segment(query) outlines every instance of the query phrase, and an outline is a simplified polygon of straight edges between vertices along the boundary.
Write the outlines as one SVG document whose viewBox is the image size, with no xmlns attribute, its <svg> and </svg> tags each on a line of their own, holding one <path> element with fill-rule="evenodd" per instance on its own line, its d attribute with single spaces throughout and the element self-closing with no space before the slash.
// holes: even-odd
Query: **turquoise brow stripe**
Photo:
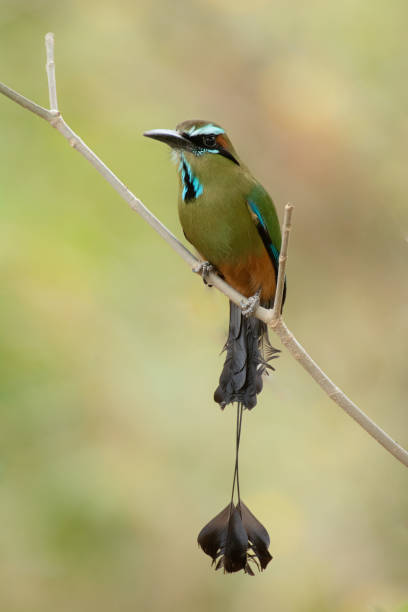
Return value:
<svg viewBox="0 0 408 612">
<path fill-rule="evenodd" d="M 188 132 L 190 136 L 193 136 L 211 134 L 217 135 L 225 133 L 225 131 L 221 128 L 212 124 L 208 124 L 197 128 L 194 125 Z"/>
</svg>

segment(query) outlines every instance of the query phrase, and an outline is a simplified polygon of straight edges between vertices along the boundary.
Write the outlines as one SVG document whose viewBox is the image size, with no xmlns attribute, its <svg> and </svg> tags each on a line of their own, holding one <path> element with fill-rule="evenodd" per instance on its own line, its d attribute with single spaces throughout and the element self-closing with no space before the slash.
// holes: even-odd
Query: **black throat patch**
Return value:
<svg viewBox="0 0 408 612">
<path fill-rule="evenodd" d="M 203 192 L 203 187 L 199 180 L 193 173 L 191 167 L 183 155 L 181 157 L 179 168 L 183 185 L 182 198 L 184 202 L 189 202 L 198 198 Z"/>
</svg>

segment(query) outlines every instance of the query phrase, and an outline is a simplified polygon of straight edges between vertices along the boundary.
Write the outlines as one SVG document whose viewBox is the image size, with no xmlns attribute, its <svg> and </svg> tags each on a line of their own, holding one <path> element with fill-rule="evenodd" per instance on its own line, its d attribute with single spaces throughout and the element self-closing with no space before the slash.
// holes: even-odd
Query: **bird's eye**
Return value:
<svg viewBox="0 0 408 612">
<path fill-rule="evenodd" d="M 206 148 L 214 148 L 216 145 L 216 137 L 212 134 L 208 134 L 210 135 L 204 135 L 203 138 L 203 143 Z"/>
</svg>

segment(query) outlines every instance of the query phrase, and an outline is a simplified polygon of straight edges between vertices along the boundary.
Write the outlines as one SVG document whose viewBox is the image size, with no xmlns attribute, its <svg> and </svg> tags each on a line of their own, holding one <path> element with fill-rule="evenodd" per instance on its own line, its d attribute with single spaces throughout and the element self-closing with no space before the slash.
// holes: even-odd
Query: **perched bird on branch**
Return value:
<svg viewBox="0 0 408 612">
<path fill-rule="evenodd" d="M 281 232 L 274 204 L 266 191 L 239 158 L 224 129 L 213 123 L 201 120 L 194 120 L 180 123 L 175 130 L 154 130 L 144 133 L 148 137 L 164 142 L 172 148 L 177 163 L 180 183 L 179 198 L 179 215 L 185 236 L 205 261 L 200 266 L 203 279 L 212 267 L 234 288 L 248 298 L 241 309 L 230 301 L 230 320 L 226 360 L 214 398 L 223 409 L 229 403 L 238 402 L 250 410 L 257 404 L 257 394 L 262 390 L 262 375 L 269 366 L 267 362 L 279 352 L 270 345 L 265 324 L 251 316 L 259 304 L 268 308 L 272 306 L 275 293 L 281 243 Z"/>
<path fill-rule="evenodd" d="M 238 454 L 243 408 L 251 409 L 257 404 L 257 397 L 263 386 L 262 375 L 272 367 L 268 362 L 276 357 L 278 352 L 269 342 L 266 324 L 252 316 L 259 305 L 269 308 L 273 306 L 278 274 L 281 232 L 274 204 L 266 191 L 240 159 L 224 129 L 215 123 L 201 120 L 190 120 L 179 124 L 175 130 L 153 130 L 145 132 L 145 136 L 164 142 L 171 147 L 178 168 L 179 182 L 179 217 L 186 238 L 197 250 L 203 260 L 197 269 L 205 281 L 209 271 L 216 271 L 234 288 L 246 297 L 241 308 L 230 301 L 230 318 L 225 361 L 214 399 L 222 408 L 231 403 L 237 403 L 236 457 L 232 498 L 229 506 L 204 528 L 199 536 L 199 542 L 204 551 L 212 557 L 217 569 L 222 566 L 227 573 L 242 569 L 252 574 L 248 561 L 256 556 L 262 570 L 271 558 L 268 551 L 269 537 L 266 531 L 240 499 L 238 472 Z M 234 507 L 233 500 L 236 485 L 239 502 Z"/>
</svg>

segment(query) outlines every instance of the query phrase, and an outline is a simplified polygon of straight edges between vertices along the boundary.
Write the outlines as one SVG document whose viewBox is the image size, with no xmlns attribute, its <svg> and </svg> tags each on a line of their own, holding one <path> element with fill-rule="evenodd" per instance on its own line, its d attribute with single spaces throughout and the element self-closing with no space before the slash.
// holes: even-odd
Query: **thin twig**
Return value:
<svg viewBox="0 0 408 612">
<path fill-rule="evenodd" d="M 281 318 L 273 330 L 279 337 L 281 341 L 291 354 L 311 376 L 329 397 L 361 426 L 369 434 L 395 457 L 402 463 L 408 467 L 408 452 L 396 442 L 361 410 L 357 405 L 353 403 L 347 395 L 338 387 L 331 380 L 310 356 L 288 328 L 282 318 Z"/>
<path fill-rule="evenodd" d="M 289 235 L 291 228 L 291 219 L 294 206 L 290 204 L 286 204 L 284 212 L 283 229 L 282 243 L 279 258 L 279 263 L 277 283 L 272 316 L 269 324 L 273 329 L 281 317 L 282 305 L 285 281 L 287 258 L 289 239 Z"/>
<path fill-rule="evenodd" d="M 142 203 L 95 154 L 67 124 L 57 110 L 57 102 L 53 61 L 54 36 L 46 36 L 47 52 L 47 72 L 49 80 L 50 100 L 51 110 L 47 110 L 0 83 L 0 92 L 30 111 L 46 120 L 62 134 L 77 151 L 87 159 L 121 196 L 188 264 L 193 270 L 199 261 Z M 291 354 L 306 370 L 332 400 L 348 414 L 389 452 L 403 464 L 408 467 L 408 452 L 398 444 L 351 401 L 328 377 L 307 353 L 287 327 L 280 315 L 276 317 L 274 311 L 259 306 L 254 315 L 269 325 L 278 336 Z M 278 290 L 276 302 L 277 309 L 283 290 L 292 207 L 287 205 L 282 229 L 283 237 L 280 266 L 280 278 L 277 282 Z M 239 305 L 244 297 L 213 272 L 208 275 L 209 282 L 227 296 L 230 300 Z"/>
<path fill-rule="evenodd" d="M 50 32 L 45 35 L 46 54 L 47 58 L 46 67 L 48 82 L 49 91 L 50 109 L 54 111 L 58 111 L 57 91 L 56 86 L 55 68 L 54 53 L 54 34 Z"/>
<path fill-rule="evenodd" d="M 28 110 L 42 118 L 49 121 L 53 118 L 53 114 L 49 110 L 44 108 L 8 87 L 4 84 L 0 82 L 0 92 L 24 108 Z"/>
</svg>

